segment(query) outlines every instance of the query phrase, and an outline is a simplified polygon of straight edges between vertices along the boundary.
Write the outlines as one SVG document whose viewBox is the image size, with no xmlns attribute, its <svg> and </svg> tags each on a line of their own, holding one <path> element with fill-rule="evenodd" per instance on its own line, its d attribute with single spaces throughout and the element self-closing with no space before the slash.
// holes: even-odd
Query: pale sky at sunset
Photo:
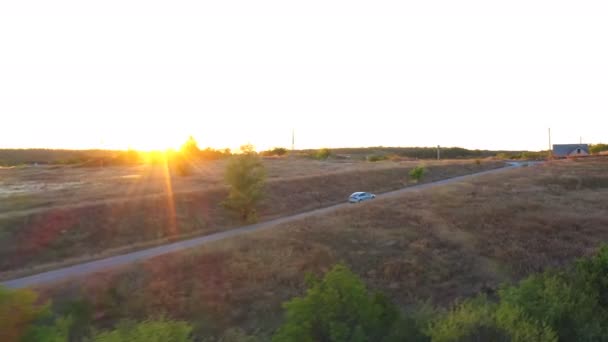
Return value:
<svg viewBox="0 0 608 342">
<path fill-rule="evenodd" d="M 456 146 L 493 149 L 547 149 L 547 127 L 553 128 L 553 143 L 600 142 L 608 142 L 608 1 L 597 1 L 499 1 L 286 1 L 149 1 L 115 0 L 95 1 L 44 1 L 8 0 L 0 1 L 0 148 L 27 147 L 74 148 L 161 148 L 177 146 L 192 134 L 201 146 L 234 147 L 250 142 L 260 148 L 290 146 L 292 126 L 296 131 L 296 148 L 352 146 Z"/>
</svg>

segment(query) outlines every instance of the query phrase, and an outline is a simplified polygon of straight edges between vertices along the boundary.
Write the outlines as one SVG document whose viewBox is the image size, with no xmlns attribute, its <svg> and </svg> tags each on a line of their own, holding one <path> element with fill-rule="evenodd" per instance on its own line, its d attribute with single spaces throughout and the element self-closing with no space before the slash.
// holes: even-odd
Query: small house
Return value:
<svg viewBox="0 0 608 342">
<path fill-rule="evenodd" d="M 553 147 L 553 158 L 565 158 L 572 157 L 589 156 L 589 146 L 586 144 L 554 144 Z"/>
</svg>

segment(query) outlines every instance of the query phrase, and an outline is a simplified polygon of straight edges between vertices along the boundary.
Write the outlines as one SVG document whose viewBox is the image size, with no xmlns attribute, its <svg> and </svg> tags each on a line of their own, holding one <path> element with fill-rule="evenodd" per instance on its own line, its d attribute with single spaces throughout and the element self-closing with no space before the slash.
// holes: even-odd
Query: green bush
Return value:
<svg viewBox="0 0 608 342">
<path fill-rule="evenodd" d="M 198 159 L 200 156 L 200 150 L 196 141 L 191 135 L 186 142 L 182 145 L 179 152 L 187 158 L 190 159 Z"/>
<path fill-rule="evenodd" d="M 513 159 L 513 155 L 506 153 L 502 152 L 497 154 L 496 153 L 496 158 L 503 159 Z"/>
<path fill-rule="evenodd" d="M 575 267 L 574 279 L 579 283 L 579 287 L 584 288 L 586 292 L 592 293 L 597 299 L 598 304 L 605 310 L 608 310 L 608 246 L 603 246 L 594 257 L 581 259 L 576 262 Z"/>
<path fill-rule="evenodd" d="M 423 303 L 413 306 L 409 311 L 402 313 L 400 318 L 394 325 L 392 330 L 388 336 L 383 340 L 389 342 L 399 342 L 403 341 L 414 342 L 427 342 L 431 341 L 431 337 L 427 334 L 427 330 L 432 321 L 436 318 L 437 312 L 431 305 Z"/>
<path fill-rule="evenodd" d="M 91 331 L 91 327 L 93 320 L 93 307 L 92 303 L 84 299 L 72 300 L 64 302 L 55 303 L 54 308 L 55 312 L 61 316 L 69 318 L 70 323 L 68 327 L 68 333 L 71 341 L 79 341 L 90 335 Z M 56 322 L 55 325 L 59 324 L 60 328 L 62 322 Z"/>
<path fill-rule="evenodd" d="M 327 148 L 322 148 L 318 150 L 313 154 L 313 157 L 318 160 L 324 160 L 328 159 L 331 155 L 331 150 L 330 150 Z"/>
<path fill-rule="evenodd" d="M 548 157 L 549 153 L 549 151 L 545 151 L 535 152 L 526 151 L 521 153 L 521 159 L 545 159 Z"/>
<path fill-rule="evenodd" d="M 409 174 L 410 178 L 417 182 L 421 180 L 423 178 L 425 171 L 425 167 L 423 166 L 416 166 L 416 167 L 411 170 L 410 170 Z"/>
<path fill-rule="evenodd" d="M 491 340 L 504 340 L 504 334 L 496 326 L 494 314 L 495 308 L 493 304 L 488 302 L 484 296 L 466 301 L 456 306 L 450 311 L 443 316 L 432 323 L 427 331 L 433 342 L 476 340 L 482 341 Z"/>
<path fill-rule="evenodd" d="M 284 304 L 286 311 L 286 320 L 284 324 L 273 337 L 273 341 L 381 341 L 387 339 L 399 317 L 397 309 L 388 302 L 382 295 L 370 293 L 360 279 L 343 265 L 337 265 L 325 275 L 322 280 L 309 280 L 309 288 L 304 297 L 295 298 Z"/>
<path fill-rule="evenodd" d="M 527 308 L 532 308 L 536 305 L 543 307 L 541 313 L 552 310 L 545 305 L 558 304 L 557 298 L 549 298 L 549 303 L 543 303 L 528 297 L 529 302 L 512 301 L 513 293 L 507 291 L 518 291 L 533 297 L 539 293 L 524 286 L 506 287 L 501 293 L 501 301 L 493 302 L 482 296 L 465 301 L 446 312 L 438 313 L 433 310 L 417 310 L 418 314 L 402 314 L 381 296 L 369 294 L 361 281 L 345 267 L 339 265 L 326 274 L 322 281 L 312 281 L 305 297 L 294 299 L 284 305 L 287 310 L 285 323 L 274 336 L 273 341 L 435 341 L 439 342 L 466 341 L 530 341 L 553 342 L 558 340 L 558 330 L 550 323 L 527 312 Z M 598 336 L 588 332 L 579 332 L 586 335 L 562 335 L 570 337 L 586 336 L 593 339 Z M 594 323 L 586 326 L 596 332 Z"/>
<path fill-rule="evenodd" d="M 600 143 L 598 144 L 594 144 L 589 146 L 590 153 L 595 154 L 597 154 L 604 151 L 608 151 L 608 144 L 604 144 Z"/>
<path fill-rule="evenodd" d="M 24 337 L 30 328 L 31 324 L 42 317 L 49 314 L 49 306 L 44 304 L 38 304 L 38 296 L 35 292 L 28 290 L 10 290 L 0 286 L 0 341 L 7 342 L 19 341 Z"/>
<path fill-rule="evenodd" d="M 579 259 L 573 268 L 562 272 L 547 272 L 529 277 L 521 282 L 518 286 L 502 288 L 500 292 L 501 303 L 508 304 L 520 308 L 524 314 L 533 319 L 547 324 L 556 332 L 561 340 L 605 340 L 608 336 L 608 247 L 602 247 L 595 257 Z"/>
<path fill-rule="evenodd" d="M 55 303 L 52 307 L 52 312 L 50 311 L 38 318 L 30 328 L 26 336 L 23 340 L 25 342 L 38 342 L 89 341 L 92 333 L 93 309 L 92 304 L 85 300 L 71 300 L 63 302 Z"/>
<path fill-rule="evenodd" d="M 261 154 L 264 156 L 282 156 L 287 154 L 288 152 L 289 151 L 285 148 L 281 147 L 276 147 L 270 150 L 264 151 Z"/>
<path fill-rule="evenodd" d="M 594 296 L 584 292 L 561 274 L 542 274 L 527 278 L 517 286 L 503 288 L 500 292 L 501 304 L 521 310 L 522 314 L 536 321 L 544 323 L 553 329 L 562 340 L 575 340 L 580 339 L 587 340 L 601 337 L 601 317 L 594 317 L 598 310 Z"/>
<path fill-rule="evenodd" d="M 230 149 L 219 150 L 208 147 L 200 151 L 199 155 L 202 160 L 216 160 L 224 158 L 229 157 L 232 155 Z"/>
<path fill-rule="evenodd" d="M 596 256 L 579 260 L 574 267 L 560 272 L 550 271 L 528 277 L 516 285 L 502 287 L 498 293 L 498 301 L 494 303 L 490 302 L 484 297 L 478 297 L 457 306 L 452 310 L 436 319 L 427 331 L 433 341 L 459 341 L 482 340 L 515 341 L 602 341 L 608 340 L 608 248 L 602 247 Z"/>
<path fill-rule="evenodd" d="M 461 303 L 429 325 L 427 332 L 433 342 L 472 341 L 502 341 L 525 342 L 529 341 L 546 342 L 558 341 L 556 335 L 547 325 L 529 319 L 518 307 L 493 303 L 487 300 L 486 296 L 479 296 Z"/>
<path fill-rule="evenodd" d="M 248 222 L 257 222 L 256 205 L 263 197 L 263 188 L 265 184 L 266 174 L 265 168 L 259 157 L 251 150 L 235 157 L 228 163 L 225 173 L 225 179 L 230 188 L 228 197 L 223 203 L 225 207 L 238 212 L 242 220 Z"/>
<path fill-rule="evenodd" d="M 70 330 L 74 325 L 74 321 L 72 317 L 60 317 L 56 319 L 52 317 L 48 317 L 51 319 L 50 323 L 38 324 L 31 326 L 26 335 L 22 340 L 24 342 L 54 342 L 77 341 L 89 341 L 85 336 L 75 336 L 70 334 Z"/>
<path fill-rule="evenodd" d="M 546 151 L 533 152 L 529 151 L 517 152 L 503 152 L 496 154 L 496 157 L 500 159 L 518 160 L 523 159 L 534 159 L 532 160 L 546 159 L 550 155 L 550 151 L 546 150 Z"/>
<path fill-rule="evenodd" d="M 367 156 L 367 161 L 374 162 L 386 160 L 388 159 L 388 157 L 384 155 L 369 155 L 371 156 Z"/>
<path fill-rule="evenodd" d="M 138 323 L 130 321 L 121 321 L 115 330 L 98 333 L 93 340 L 96 342 L 184 342 L 193 341 L 190 337 L 192 328 L 188 323 L 179 321 L 174 321 L 163 319 L 153 321 L 146 321 Z"/>
</svg>

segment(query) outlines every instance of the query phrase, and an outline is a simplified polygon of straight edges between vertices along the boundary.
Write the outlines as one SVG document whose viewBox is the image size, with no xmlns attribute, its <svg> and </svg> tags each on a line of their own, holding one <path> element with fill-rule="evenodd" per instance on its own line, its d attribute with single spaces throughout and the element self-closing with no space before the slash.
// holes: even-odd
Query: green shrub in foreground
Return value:
<svg viewBox="0 0 608 342">
<path fill-rule="evenodd" d="M 433 342 L 472 341 L 502 341 L 525 342 L 529 341 L 546 342 L 557 341 L 557 335 L 545 324 L 536 322 L 525 316 L 518 307 L 493 303 L 483 296 L 479 296 L 461 303 L 445 314 L 436 319 L 428 328 L 427 333 Z"/>
<path fill-rule="evenodd" d="M 190 337 L 192 328 L 187 322 L 174 321 L 161 319 L 156 321 L 146 321 L 138 323 L 130 321 L 122 321 L 115 330 L 99 333 L 94 338 L 94 342 L 185 342 L 192 341 Z"/>
<path fill-rule="evenodd" d="M 581 259 L 571 268 L 560 272 L 550 271 L 528 277 L 515 286 L 505 286 L 499 290 L 498 302 L 491 303 L 484 297 L 479 297 L 466 301 L 435 320 L 427 331 L 433 341 L 475 341 L 479 340 L 510 341 L 608 341 L 608 248 L 602 247 L 595 257 Z"/>
<path fill-rule="evenodd" d="M 49 314 L 48 305 L 42 305 L 38 304 L 38 296 L 35 292 L 28 290 L 10 290 L 0 286 L 0 341 L 6 342 L 19 341 L 25 336 L 32 323 L 41 317 Z"/>
<path fill-rule="evenodd" d="M 273 338 L 274 341 L 383 341 L 390 333 L 394 323 L 398 320 L 399 316 L 397 309 L 388 302 L 383 295 L 369 293 L 362 281 L 343 265 L 337 265 L 320 280 L 311 280 L 309 288 L 304 297 L 295 298 L 285 304 L 286 314 L 286 321 Z"/>
<path fill-rule="evenodd" d="M 286 320 L 273 337 L 273 341 L 420 341 L 453 342 L 470 341 L 535 341 L 542 342 L 565 341 L 608 341 L 608 248 L 603 246 L 595 256 L 578 260 L 573 266 L 562 271 L 549 271 L 529 277 L 514 285 L 507 285 L 500 288 L 495 299 L 479 296 L 464 301 L 447 310 L 438 311 L 422 307 L 411 313 L 402 313 L 381 294 L 370 292 L 359 278 L 344 266 L 338 264 L 320 280 L 309 279 L 309 288 L 303 297 L 295 298 L 285 304 Z M 39 304 L 35 293 L 28 290 L 10 290 L 0 287 L 0 341 L 14 342 L 21 341 L 29 342 L 92 341 L 109 342 L 136 341 L 192 341 L 192 328 L 189 323 L 164 319 L 140 322 L 122 321 L 113 330 L 98 332 L 91 328 L 92 310 L 86 302 L 71 302 L 63 306 L 55 306 L 55 317 L 51 313 L 47 304 Z M 256 341 L 255 336 L 249 336 L 243 331 L 233 330 L 225 333 L 221 341 Z"/>
</svg>

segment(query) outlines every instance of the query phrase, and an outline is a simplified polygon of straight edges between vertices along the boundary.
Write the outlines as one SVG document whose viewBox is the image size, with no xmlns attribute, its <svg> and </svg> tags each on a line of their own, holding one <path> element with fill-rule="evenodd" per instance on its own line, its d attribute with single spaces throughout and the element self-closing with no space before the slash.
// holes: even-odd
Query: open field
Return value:
<svg viewBox="0 0 608 342">
<path fill-rule="evenodd" d="M 223 174 L 227 160 L 218 160 L 195 163 L 193 175 L 186 177 L 174 176 L 164 165 L 147 165 L 99 168 L 85 168 L 73 166 L 36 166 L 12 168 L 0 168 L 0 214 L 10 214 L 14 211 L 72 205 L 79 205 L 83 203 L 115 200 L 120 201 L 145 196 L 166 195 L 169 190 L 166 180 L 170 175 L 170 191 L 175 193 L 204 191 L 224 187 Z M 265 158 L 264 163 L 266 167 L 269 181 L 330 175 L 348 172 L 411 168 L 422 163 L 429 166 L 438 165 L 473 165 L 473 161 L 411 161 L 370 163 L 344 160 L 322 161 L 299 158 Z"/>
<path fill-rule="evenodd" d="M 4 196 L 0 218 L 0 277 L 15 277 L 15 271 L 32 272 L 32 267 L 51 268 L 66 263 L 77 262 L 195 235 L 212 233 L 241 225 L 240 221 L 220 205 L 228 192 L 221 179 L 226 160 L 196 164 L 196 173 L 189 177 L 176 177 L 161 166 L 115 167 L 97 169 L 52 166 L 5 169 L 0 170 L 0 196 Z M 351 192 L 359 190 L 382 192 L 401 188 L 410 184 L 407 172 L 421 162 L 382 162 L 320 161 L 292 158 L 270 158 L 265 160 L 269 181 L 266 187 L 266 197 L 258 212 L 260 219 L 265 220 L 343 202 Z M 472 161 L 425 162 L 427 173 L 423 181 L 427 182 L 499 167 L 502 162 L 484 161 L 479 165 Z"/>
<path fill-rule="evenodd" d="M 527 274 L 551 267 L 560 267 L 577 257 L 589 254 L 608 239 L 608 160 L 603 159 L 550 162 L 543 165 L 512 170 L 450 185 L 407 194 L 397 198 L 382 199 L 340 210 L 331 215 L 318 216 L 277 227 L 271 230 L 231 239 L 198 249 L 163 256 L 129 267 L 39 290 L 58 303 L 75 296 L 83 296 L 93 302 L 98 325 L 105 326 L 120 318 L 143 318 L 161 313 L 193 322 L 198 336 L 215 336 L 227 328 L 237 326 L 261 336 L 268 336 L 282 320 L 281 303 L 303 291 L 305 272 L 321 274 L 338 262 L 343 262 L 361 276 L 370 287 L 387 293 L 394 302 L 405 308 L 421 300 L 443 305 L 481 291 L 491 294 L 500 282 L 520 279 Z"/>
</svg>

